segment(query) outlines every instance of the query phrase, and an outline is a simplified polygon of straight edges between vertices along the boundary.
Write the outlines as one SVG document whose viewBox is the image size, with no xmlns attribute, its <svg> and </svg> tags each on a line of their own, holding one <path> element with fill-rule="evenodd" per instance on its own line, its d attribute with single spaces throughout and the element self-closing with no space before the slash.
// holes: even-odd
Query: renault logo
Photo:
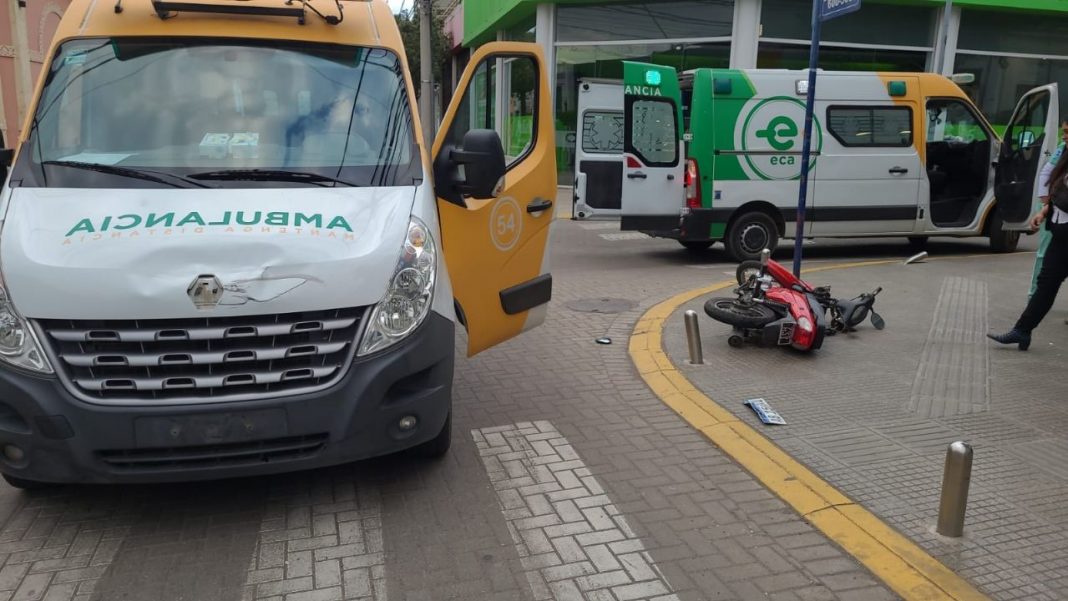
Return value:
<svg viewBox="0 0 1068 601">
<path fill-rule="evenodd" d="M 223 294 L 223 287 L 221 281 L 215 276 L 210 274 L 197 276 L 187 289 L 187 293 L 190 298 L 198 310 L 208 310 L 213 309 L 218 305 Z"/>
</svg>

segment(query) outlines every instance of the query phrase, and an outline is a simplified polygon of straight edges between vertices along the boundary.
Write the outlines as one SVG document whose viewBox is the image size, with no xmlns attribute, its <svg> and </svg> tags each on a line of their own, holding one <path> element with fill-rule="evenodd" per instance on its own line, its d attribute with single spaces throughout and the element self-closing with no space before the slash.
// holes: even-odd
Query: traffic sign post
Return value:
<svg viewBox="0 0 1068 601">
<path fill-rule="evenodd" d="M 802 156 L 796 224 L 793 270 L 795 276 L 800 276 L 811 154 L 811 145 L 820 37 L 823 22 L 859 10 L 861 6 L 861 0 L 813 0 L 809 70 L 802 152 Z"/>
</svg>

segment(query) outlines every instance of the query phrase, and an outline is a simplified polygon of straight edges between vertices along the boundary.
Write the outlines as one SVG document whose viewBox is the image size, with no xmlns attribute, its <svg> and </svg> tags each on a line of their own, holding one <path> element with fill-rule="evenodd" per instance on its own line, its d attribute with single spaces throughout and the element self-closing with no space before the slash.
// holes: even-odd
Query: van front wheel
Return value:
<svg viewBox="0 0 1068 601">
<path fill-rule="evenodd" d="M 1014 252 L 1017 248 L 1020 236 L 1020 231 L 1007 231 L 1003 229 L 1004 222 L 997 207 L 995 207 L 991 216 L 990 221 L 988 226 L 989 230 L 990 248 L 993 253 L 1007 253 Z"/>
<path fill-rule="evenodd" d="M 726 235 L 725 244 L 729 257 L 733 260 L 739 262 L 750 260 L 759 259 L 762 250 L 767 249 L 774 251 L 777 245 L 779 237 L 778 230 L 774 220 L 766 213 L 755 211 L 738 216 L 731 224 Z"/>
</svg>

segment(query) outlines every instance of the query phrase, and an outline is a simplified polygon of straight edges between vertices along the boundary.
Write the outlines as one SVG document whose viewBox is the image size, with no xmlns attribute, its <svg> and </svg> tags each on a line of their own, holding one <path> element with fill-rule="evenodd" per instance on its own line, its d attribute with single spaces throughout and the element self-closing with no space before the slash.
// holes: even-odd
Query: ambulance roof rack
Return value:
<svg viewBox="0 0 1068 601">
<path fill-rule="evenodd" d="M 166 19 L 176 16 L 176 13 L 184 12 L 289 17 L 295 17 L 302 26 L 306 21 L 306 13 L 308 9 L 329 24 L 336 25 L 342 22 L 344 17 L 340 0 L 335 0 L 337 7 L 337 15 L 325 15 L 309 4 L 309 0 L 284 0 L 284 6 L 268 6 L 243 4 L 244 0 L 230 0 L 220 3 L 209 3 L 167 0 L 151 0 L 154 8 L 160 19 Z"/>
</svg>

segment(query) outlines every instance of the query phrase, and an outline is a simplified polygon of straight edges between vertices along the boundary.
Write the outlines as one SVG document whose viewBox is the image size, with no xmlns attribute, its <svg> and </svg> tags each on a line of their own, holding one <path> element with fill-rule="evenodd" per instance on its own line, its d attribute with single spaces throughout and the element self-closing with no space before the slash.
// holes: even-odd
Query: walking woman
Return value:
<svg viewBox="0 0 1068 601">
<path fill-rule="evenodd" d="M 1050 176 L 1048 193 L 1041 195 L 1041 207 L 1031 220 L 1032 228 L 1046 227 L 1050 234 L 1050 242 L 1045 252 L 1037 279 L 1037 286 L 1020 318 L 1009 332 L 999 335 L 987 334 L 990 339 L 1002 344 L 1017 344 L 1020 350 L 1026 350 L 1030 347 L 1032 333 L 1049 311 L 1063 282 L 1068 276 L 1068 214 L 1065 210 L 1068 206 L 1068 152 L 1062 152 L 1060 157 Z"/>
</svg>

